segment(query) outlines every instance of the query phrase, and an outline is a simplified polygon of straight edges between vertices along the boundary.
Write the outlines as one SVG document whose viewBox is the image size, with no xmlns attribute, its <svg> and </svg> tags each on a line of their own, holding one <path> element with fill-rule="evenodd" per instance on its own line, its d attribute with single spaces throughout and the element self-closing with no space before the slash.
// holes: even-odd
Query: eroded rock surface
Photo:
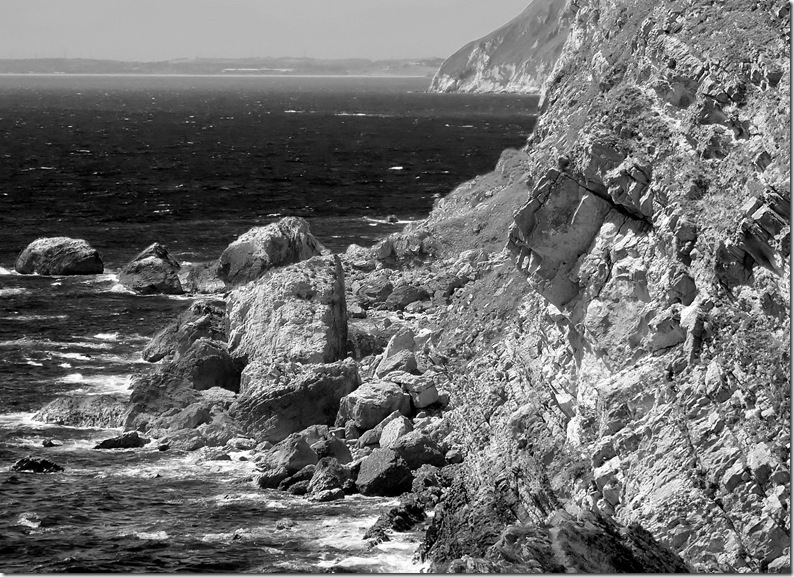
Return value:
<svg viewBox="0 0 794 577">
<path fill-rule="evenodd" d="M 153 243 L 134 258 L 123 268 L 119 275 L 119 284 L 139 294 L 182 294 L 182 287 L 179 278 L 180 263 L 170 255 L 165 246 L 158 243 Z"/>
<path fill-rule="evenodd" d="M 84 240 L 65 237 L 51 237 L 49 238 L 40 238 L 30 243 L 19 255 L 15 264 L 15 270 L 22 274 L 60 275 L 101 274 L 105 268 L 98 251 L 92 247 Z"/>
</svg>

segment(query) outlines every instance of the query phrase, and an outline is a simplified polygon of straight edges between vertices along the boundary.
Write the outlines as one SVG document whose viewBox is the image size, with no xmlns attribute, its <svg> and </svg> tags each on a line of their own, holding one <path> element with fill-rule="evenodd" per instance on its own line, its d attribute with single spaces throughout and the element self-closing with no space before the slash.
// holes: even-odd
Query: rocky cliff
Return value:
<svg viewBox="0 0 794 577">
<path fill-rule="evenodd" d="M 534 0 L 524 12 L 504 26 L 492 33 L 463 47 L 444 62 L 434 77 L 430 90 L 437 92 L 497 92 L 538 93 L 543 83 L 561 52 L 570 24 L 571 11 L 566 9 L 566 0 Z"/>
<path fill-rule="evenodd" d="M 524 150 L 506 152 L 495 172 L 463 185 L 438 204 L 430 218 L 381 244 L 380 254 L 400 262 L 440 263 L 463 250 L 478 250 L 471 281 L 455 293 L 451 305 L 435 317 L 431 356 L 441 361 L 451 381 L 453 434 L 466 449 L 465 474 L 440 505 L 423 551 L 440 568 L 465 554 L 466 568 L 510 570 L 497 528 L 511 526 L 547 526 L 559 510 L 583 519 L 593 515 L 647 531 L 698 571 L 775 571 L 790 566 L 790 129 L 789 4 L 774 1 L 705 3 L 683 0 L 578 0 L 564 7 L 572 25 L 559 57 L 543 85 L 541 117 Z M 468 90 L 503 89 L 488 76 L 501 74 L 499 64 L 483 64 L 469 83 L 454 86 Z M 479 521 L 488 510 L 500 517 L 494 528 Z M 536 79 L 528 74 L 526 89 L 534 89 Z"/>
</svg>

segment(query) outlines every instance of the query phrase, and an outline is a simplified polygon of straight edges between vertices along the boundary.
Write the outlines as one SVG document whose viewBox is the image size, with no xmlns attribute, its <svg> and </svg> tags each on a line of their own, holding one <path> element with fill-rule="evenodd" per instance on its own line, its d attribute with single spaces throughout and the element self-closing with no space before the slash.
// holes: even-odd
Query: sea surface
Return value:
<svg viewBox="0 0 794 577">
<path fill-rule="evenodd" d="M 54 76 L 0 76 L 0 572 L 419 572 L 423 567 L 411 559 L 421 534 L 408 532 L 371 549 L 361 537 L 391 500 L 356 496 L 328 504 L 314 504 L 290 495 L 256 488 L 249 482 L 256 472 L 244 453 L 232 454 L 232 461 L 197 463 L 191 454 L 144 449 L 105 451 L 92 449 L 97 440 L 117 435 L 121 431 L 55 426 L 32 420 L 38 409 L 61 394 L 126 392 L 133 372 L 146 369 L 139 352 L 156 331 L 192 302 L 190 297 L 136 296 L 117 284 L 118 271 L 143 248 L 158 240 L 183 264 L 214 259 L 240 234 L 288 215 L 305 216 L 316 236 L 329 248 L 342 252 L 351 242 L 367 246 L 411 221 L 426 216 L 435 201 L 462 182 L 492 169 L 504 147 L 521 147 L 536 122 L 537 98 L 528 96 L 428 94 L 429 78 L 152 77 Z M 106 273 L 72 278 L 15 274 L 14 259 L 28 243 L 42 235 L 84 238 L 101 253 Z M 23 456 L 45 457 L 65 467 L 63 474 L 13 473 L 11 466 Z"/>
</svg>

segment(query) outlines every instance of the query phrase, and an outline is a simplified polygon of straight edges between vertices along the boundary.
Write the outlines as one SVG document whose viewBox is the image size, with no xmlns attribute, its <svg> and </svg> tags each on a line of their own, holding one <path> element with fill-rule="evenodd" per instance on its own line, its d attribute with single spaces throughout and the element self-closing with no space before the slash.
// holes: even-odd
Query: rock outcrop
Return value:
<svg viewBox="0 0 794 577">
<path fill-rule="evenodd" d="M 286 217 L 275 223 L 266 226 L 252 229 L 242 235 L 225 249 L 218 261 L 218 276 L 230 286 L 241 285 L 260 277 L 268 270 L 274 267 L 290 264 L 325 254 L 328 252 L 310 232 L 308 223 L 304 219 L 297 217 Z"/>
<path fill-rule="evenodd" d="M 101 274 L 105 268 L 97 250 L 93 248 L 84 240 L 65 237 L 51 237 L 37 239 L 29 244 L 19 255 L 15 264 L 15 270 L 21 274 L 63 275 Z"/>
<path fill-rule="evenodd" d="M 542 85 L 561 53 L 570 25 L 570 8 L 566 9 L 567 0 L 534 0 L 524 12 L 504 26 L 482 38 L 466 45 L 446 60 L 441 66 L 433 79 L 430 90 L 437 92 L 494 92 L 539 93 Z"/>
<path fill-rule="evenodd" d="M 122 269 L 119 275 L 119 284 L 139 294 L 182 294 L 183 290 L 178 275 L 181 266 L 179 262 L 170 255 L 165 246 L 158 243 L 153 243 L 134 258 Z"/>
<path fill-rule="evenodd" d="M 42 408 L 33 416 L 33 420 L 67 426 L 105 428 L 116 428 L 122 426 L 123 421 L 122 417 L 126 409 L 126 397 L 114 395 L 70 395 L 57 398 Z"/>
<path fill-rule="evenodd" d="M 143 359 L 150 362 L 156 362 L 166 358 L 173 358 L 178 357 L 185 353 L 196 340 L 204 338 L 225 342 L 226 338 L 225 317 L 225 302 L 220 300 L 199 300 L 194 302 L 172 322 L 155 334 L 142 352 Z"/>
</svg>

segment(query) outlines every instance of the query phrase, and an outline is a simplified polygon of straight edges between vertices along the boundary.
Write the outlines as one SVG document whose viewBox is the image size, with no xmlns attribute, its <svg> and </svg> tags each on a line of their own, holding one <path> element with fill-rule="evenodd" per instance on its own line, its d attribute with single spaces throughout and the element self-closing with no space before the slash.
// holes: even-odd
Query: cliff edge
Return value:
<svg viewBox="0 0 794 577">
<path fill-rule="evenodd" d="M 566 0 L 534 0 L 525 11 L 504 26 L 482 38 L 468 44 L 444 61 L 433 79 L 430 92 L 489 92 L 538 93 L 544 80 L 560 54 L 568 32 L 571 12 L 566 10 Z"/>
</svg>

